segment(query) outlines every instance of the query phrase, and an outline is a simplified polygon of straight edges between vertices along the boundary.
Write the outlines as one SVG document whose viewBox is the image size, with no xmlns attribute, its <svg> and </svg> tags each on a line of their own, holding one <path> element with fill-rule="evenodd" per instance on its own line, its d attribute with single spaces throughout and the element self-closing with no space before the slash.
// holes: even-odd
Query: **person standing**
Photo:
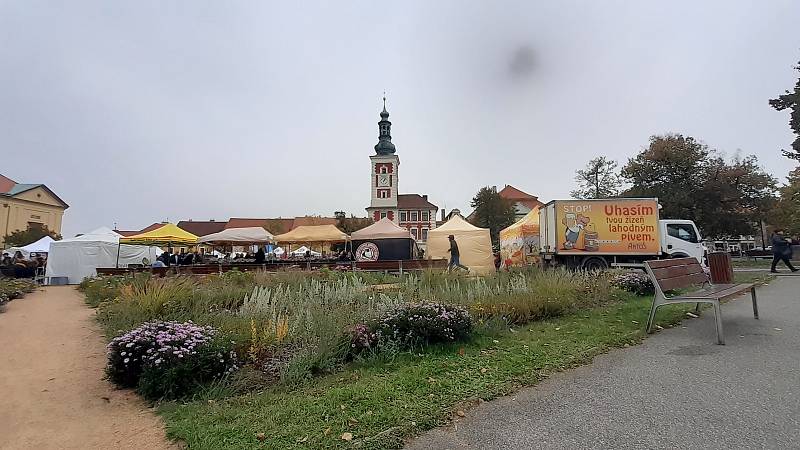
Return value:
<svg viewBox="0 0 800 450">
<path fill-rule="evenodd" d="M 465 266 L 460 264 L 460 254 L 458 246 L 453 234 L 448 236 L 450 247 L 448 251 L 450 254 L 450 261 L 448 267 L 448 271 L 451 271 L 454 267 L 458 267 L 469 272 L 469 268 Z"/>
<path fill-rule="evenodd" d="M 776 229 L 773 234 L 771 239 L 772 243 L 773 259 L 771 267 L 771 273 L 777 273 L 776 267 L 779 261 L 783 261 L 786 266 L 793 272 L 799 271 L 791 263 L 792 251 L 791 240 L 784 237 L 784 229 Z"/>
</svg>

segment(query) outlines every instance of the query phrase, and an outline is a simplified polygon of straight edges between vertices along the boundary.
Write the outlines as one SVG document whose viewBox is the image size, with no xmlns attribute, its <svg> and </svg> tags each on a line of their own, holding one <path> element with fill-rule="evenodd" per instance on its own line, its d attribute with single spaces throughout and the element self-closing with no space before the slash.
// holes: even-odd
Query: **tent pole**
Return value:
<svg viewBox="0 0 800 450">
<path fill-rule="evenodd" d="M 118 239 L 118 250 L 116 260 L 115 268 L 119 268 L 119 261 L 120 255 L 121 243 Z"/>
</svg>

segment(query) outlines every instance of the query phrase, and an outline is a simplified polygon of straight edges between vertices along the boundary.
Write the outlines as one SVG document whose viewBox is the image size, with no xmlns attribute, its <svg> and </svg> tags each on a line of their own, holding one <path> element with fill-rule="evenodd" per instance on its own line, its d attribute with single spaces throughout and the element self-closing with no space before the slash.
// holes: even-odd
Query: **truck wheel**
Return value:
<svg viewBox="0 0 800 450">
<path fill-rule="evenodd" d="M 582 260 L 581 265 L 581 269 L 589 271 L 595 271 L 604 270 L 609 267 L 608 262 L 602 257 L 593 256 L 591 257 L 586 257 Z"/>
</svg>

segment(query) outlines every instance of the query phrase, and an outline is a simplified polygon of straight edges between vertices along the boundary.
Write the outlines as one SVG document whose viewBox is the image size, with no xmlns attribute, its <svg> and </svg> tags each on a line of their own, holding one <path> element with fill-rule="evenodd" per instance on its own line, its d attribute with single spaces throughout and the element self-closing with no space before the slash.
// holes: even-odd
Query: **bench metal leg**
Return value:
<svg viewBox="0 0 800 450">
<path fill-rule="evenodd" d="M 701 303 L 699 302 L 697 303 L 696 304 L 695 313 L 699 313 L 701 308 Z"/>
<path fill-rule="evenodd" d="M 656 311 L 659 305 L 654 300 L 652 305 L 651 308 L 646 328 L 646 333 L 650 334 L 652 328 Z"/>
<path fill-rule="evenodd" d="M 723 346 L 725 343 L 721 313 L 721 309 L 719 301 L 713 302 L 715 314 L 715 319 L 717 332 L 718 344 Z"/>
<path fill-rule="evenodd" d="M 755 319 L 759 319 L 756 291 L 755 287 L 754 286 L 751 290 L 752 303 L 754 316 Z"/>
</svg>

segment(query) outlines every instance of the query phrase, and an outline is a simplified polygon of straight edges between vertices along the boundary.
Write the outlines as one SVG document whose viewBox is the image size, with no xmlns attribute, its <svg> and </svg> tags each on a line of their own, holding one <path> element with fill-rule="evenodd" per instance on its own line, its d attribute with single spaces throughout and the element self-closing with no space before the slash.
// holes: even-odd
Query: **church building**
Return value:
<svg viewBox="0 0 800 450">
<path fill-rule="evenodd" d="M 399 194 L 399 158 L 396 154 L 396 147 L 391 141 L 391 123 L 388 119 L 389 115 L 386 109 L 386 100 L 384 96 L 384 106 L 380 115 L 381 119 L 378 123 L 379 127 L 379 142 L 374 146 L 375 154 L 370 156 L 371 164 L 371 199 L 370 206 L 366 208 L 369 217 L 376 221 L 386 217 L 402 227 L 408 229 L 418 242 L 423 245 L 427 241 L 428 231 L 436 227 L 436 215 L 439 208 L 428 201 L 428 195 L 412 194 Z"/>
</svg>

